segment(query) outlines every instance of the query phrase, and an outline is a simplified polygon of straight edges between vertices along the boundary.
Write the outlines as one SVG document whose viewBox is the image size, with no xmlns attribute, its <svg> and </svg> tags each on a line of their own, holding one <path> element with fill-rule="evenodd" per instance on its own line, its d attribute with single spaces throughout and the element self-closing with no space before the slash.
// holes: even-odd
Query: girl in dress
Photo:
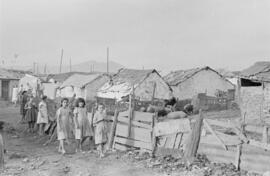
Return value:
<svg viewBox="0 0 270 176">
<path fill-rule="evenodd" d="M 37 120 L 37 124 L 39 125 L 39 135 L 43 135 L 44 134 L 44 130 L 45 126 L 48 122 L 48 113 L 47 104 L 46 99 L 47 101 L 47 96 L 43 96 L 42 99 L 42 100 L 39 104 L 38 110 L 39 109 Z"/>
<path fill-rule="evenodd" d="M 57 110 L 56 114 L 57 126 L 57 135 L 59 142 L 59 146 L 58 151 L 63 154 L 67 153 L 66 152 L 64 146 L 64 140 L 68 140 L 69 135 L 70 117 L 70 110 L 68 107 L 68 100 L 67 98 L 63 98 L 61 101 L 61 107 Z"/>
<path fill-rule="evenodd" d="M 26 120 L 28 123 L 29 127 L 29 131 L 30 133 L 34 133 L 34 128 L 37 116 L 37 109 L 36 105 L 33 101 L 33 96 L 30 96 L 29 99 L 29 101 L 27 102 L 25 106 L 26 112 Z"/>
<path fill-rule="evenodd" d="M 87 116 L 87 111 L 85 107 L 85 101 L 83 98 L 79 98 L 76 103 L 76 106 L 74 110 L 74 115 L 75 133 L 75 137 L 77 145 L 76 146 L 76 152 L 80 151 L 81 153 L 82 149 L 82 144 L 86 139 L 91 137 L 92 135 L 93 137 L 93 130 L 92 130 L 89 122 Z"/>
<path fill-rule="evenodd" d="M 94 116 L 93 120 L 93 124 L 95 128 L 95 144 L 98 145 L 97 150 L 98 148 L 99 155 L 100 157 L 104 157 L 104 146 L 107 141 L 107 136 L 106 119 L 106 112 L 103 104 L 99 104 L 98 107 L 97 111 Z"/>
</svg>

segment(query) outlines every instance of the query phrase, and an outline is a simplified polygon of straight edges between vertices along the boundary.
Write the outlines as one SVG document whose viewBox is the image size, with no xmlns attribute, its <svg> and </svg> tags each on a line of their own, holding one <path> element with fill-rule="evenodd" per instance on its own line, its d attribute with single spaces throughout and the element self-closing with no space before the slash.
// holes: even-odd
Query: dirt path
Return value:
<svg viewBox="0 0 270 176">
<path fill-rule="evenodd" d="M 147 169 L 140 165 L 123 160 L 119 155 L 119 153 L 114 153 L 108 154 L 108 156 L 102 159 L 98 158 L 95 153 L 84 153 L 74 154 L 74 143 L 67 148 L 68 154 L 63 156 L 57 153 L 57 142 L 46 146 L 41 145 L 48 139 L 43 138 L 23 132 L 26 127 L 26 124 L 19 124 L 17 123 L 20 118 L 18 108 L 8 106 L 0 107 L 0 120 L 6 122 L 10 123 L 17 129 L 12 133 L 7 133 L 3 134 L 8 152 L 5 157 L 6 168 L 0 175 L 6 176 L 11 175 L 34 176 L 60 176 L 64 175 L 73 176 L 138 176 L 136 175 L 145 176 L 156 176 L 163 175 L 165 174 L 157 173 L 151 169 Z"/>
</svg>

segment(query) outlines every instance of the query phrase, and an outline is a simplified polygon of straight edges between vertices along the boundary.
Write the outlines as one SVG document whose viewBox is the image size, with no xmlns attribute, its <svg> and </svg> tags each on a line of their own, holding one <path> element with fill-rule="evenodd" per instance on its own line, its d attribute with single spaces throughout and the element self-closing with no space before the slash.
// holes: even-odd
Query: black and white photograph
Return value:
<svg viewBox="0 0 270 176">
<path fill-rule="evenodd" d="M 270 176 L 270 0 L 0 0 L 0 176 Z"/>
</svg>

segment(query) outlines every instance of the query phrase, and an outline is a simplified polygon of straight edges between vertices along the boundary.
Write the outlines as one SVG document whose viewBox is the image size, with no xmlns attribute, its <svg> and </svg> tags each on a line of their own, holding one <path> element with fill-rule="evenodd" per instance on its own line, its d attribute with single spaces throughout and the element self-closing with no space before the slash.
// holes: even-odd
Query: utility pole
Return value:
<svg viewBox="0 0 270 176">
<path fill-rule="evenodd" d="M 71 58 L 70 59 L 70 73 L 72 71 Z"/>
<path fill-rule="evenodd" d="M 109 74 L 109 47 L 107 47 L 107 74 Z"/>
<path fill-rule="evenodd" d="M 47 68 L 47 64 L 45 64 L 44 69 L 44 74 L 46 74 L 46 68 L 47 70 L 46 66 Z"/>
<path fill-rule="evenodd" d="M 35 62 L 33 62 L 33 74 L 35 74 Z"/>
<path fill-rule="evenodd" d="M 61 73 L 62 66 L 63 54 L 64 50 L 62 48 L 61 52 L 61 56 L 60 63 L 59 73 Z"/>
<path fill-rule="evenodd" d="M 36 63 L 36 70 L 37 74 L 36 72 L 37 76 L 39 74 L 38 63 Z"/>
</svg>

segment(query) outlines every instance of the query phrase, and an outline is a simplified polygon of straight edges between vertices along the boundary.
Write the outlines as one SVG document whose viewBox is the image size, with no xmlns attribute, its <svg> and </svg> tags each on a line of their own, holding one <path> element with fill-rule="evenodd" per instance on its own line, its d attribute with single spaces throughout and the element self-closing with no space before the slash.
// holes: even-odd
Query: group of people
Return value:
<svg viewBox="0 0 270 176">
<path fill-rule="evenodd" d="M 58 152 L 64 154 L 66 153 L 65 146 L 65 141 L 70 144 L 69 140 L 72 132 L 76 142 L 76 152 L 82 152 L 82 145 L 87 138 L 89 141 L 94 140 L 100 157 L 104 157 L 104 146 L 107 141 L 106 113 L 105 106 L 101 104 L 96 105 L 94 114 L 93 118 L 88 117 L 85 100 L 83 98 L 79 98 L 76 100 L 75 107 L 71 106 L 68 98 L 62 98 L 60 108 L 56 112 L 56 118 L 55 118 L 57 126 L 57 138 L 59 142 Z M 28 123 L 30 133 L 33 133 L 34 131 L 35 124 L 37 124 L 39 129 L 39 135 L 44 135 L 44 129 L 49 120 L 48 110 L 47 105 L 47 97 L 43 95 L 39 104 L 36 106 L 33 96 L 28 96 L 26 92 L 22 92 L 21 105 L 21 109 L 22 121 Z"/>
</svg>

